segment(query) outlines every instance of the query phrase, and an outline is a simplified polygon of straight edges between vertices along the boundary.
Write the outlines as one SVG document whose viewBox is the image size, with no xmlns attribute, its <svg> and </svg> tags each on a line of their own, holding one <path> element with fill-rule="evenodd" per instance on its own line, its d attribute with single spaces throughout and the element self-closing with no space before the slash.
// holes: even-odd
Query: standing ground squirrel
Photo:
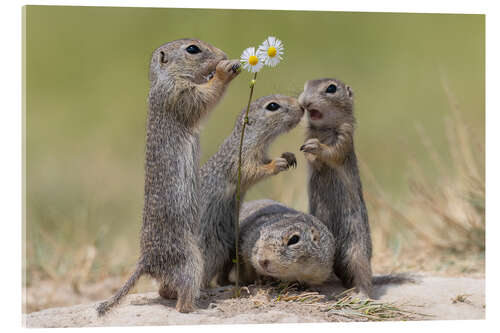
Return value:
<svg viewBox="0 0 500 333">
<path fill-rule="evenodd" d="M 227 85 L 237 75 L 239 63 L 238 59 L 229 61 L 222 51 L 202 41 L 193 39 L 181 39 L 164 44 L 153 52 L 150 67 L 150 89 L 148 99 L 149 107 L 147 127 L 145 171 L 145 198 L 141 236 L 141 252 L 136 269 L 124 286 L 112 297 L 98 306 L 97 310 L 100 316 L 105 313 L 130 291 L 141 275 L 147 274 L 156 279 L 161 285 L 160 294 L 165 297 L 178 297 L 176 309 L 181 312 L 189 312 L 194 310 L 194 301 L 200 290 L 203 267 L 203 258 L 199 248 L 200 221 L 199 198 L 199 133 L 198 125 L 201 118 L 209 112 L 221 98 Z"/>
<path fill-rule="evenodd" d="M 219 149 L 203 166 L 201 170 L 201 200 L 202 249 L 205 256 L 205 262 L 204 285 L 208 285 L 215 275 L 219 276 L 221 284 L 227 283 L 227 276 L 231 268 L 235 245 L 236 201 L 235 195 L 238 177 L 238 159 L 241 132 L 246 109 L 239 114 L 232 133 L 225 140 Z M 268 147 L 276 137 L 290 130 L 298 124 L 303 115 L 303 111 L 295 98 L 278 95 L 272 95 L 257 99 L 251 104 L 248 115 L 249 123 L 246 129 L 243 143 L 242 158 L 241 196 L 241 203 L 246 191 L 253 185 L 264 178 L 278 173 L 296 165 L 295 155 L 289 153 L 285 153 L 271 161 L 266 155 Z"/>
<path fill-rule="evenodd" d="M 261 276 L 268 276 L 287 281 L 297 281 L 311 285 L 320 285 L 332 276 L 335 246 L 334 238 L 326 226 L 320 220 L 309 214 L 302 213 L 273 200 L 264 199 L 248 202 L 243 204 L 240 215 L 240 229 L 242 268 L 240 278 L 245 283 L 251 283 Z"/>
<path fill-rule="evenodd" d="M 306 82 L 303 93 L 299 96 L 299 103 L 307 110 L 309 123 L 306 142 L 300 148 L 304 153 L 309 162 L 309 181 L 308 188 L 310 213 L 326 224 L 334 236 L 336 245 L 334 265 L 334 272 L 347 288 L 356 287 L 358 291 L 370 297 L 372 283 L 371 258 L 372 248 L 367 211 L 362 193 L 362 187 L 359 174 L 353 140 L 355 121 L 353 110 L 353 93 L 350 87 L 335 79 L 319 79 Z"/>
</svg>

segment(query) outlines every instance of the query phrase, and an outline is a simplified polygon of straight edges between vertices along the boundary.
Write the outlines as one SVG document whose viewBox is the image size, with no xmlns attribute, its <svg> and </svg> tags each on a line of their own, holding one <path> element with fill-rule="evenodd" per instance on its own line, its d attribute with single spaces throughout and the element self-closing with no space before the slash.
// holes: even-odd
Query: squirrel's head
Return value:
<svg viewBox="0 0 500 333">
<path fill-rule="evenodd" d="M 227 59 L 226 54 L 217 48 L 205 42 L 195 39 L 179 39 L 165 44 L 159 47 L 153 52 L 150 64 L 150 71 L 149 78 L 152 85 L 158 81 L 170 81 L 187 80 L 197 84 L 201 84 L 210 80 L 214 76 L 217 64 L 221 61 Z"/>
<path fill-rule="evenodd" d="M 332 235 L 326 227 L 320 221 L 309 215 L 302 214 L 296 215 L 285 215 L 277 215 L 276 220 L 272 220 L 261 228 L 259 238 L 252 249 L 251 261 L 253 266 L 260 275 L 265 275 L 288 281 L 299 281 L 314 285 L 323 283 L 331 274 L 334 255 L 334 240 Z"/>
<path fill-rule="evenodd" d="M 273 139 L 295 127 L 300 121 L 304 113 L 296 98 L 280 95 L 269 95 L 258 99 L 251 103 L 248 115 L 249 123 L 246 128 L 245 135 L 245 146 L 252 145 L 260 145 L 267 146 Z M 241 128 L 245 115 L 246 108 L 244 108 L 237 119 L 237 123 L 235 127 L 237 133 L 241 133 Z"/>
<path fill-rule="evenodd" d="M 299 104 L 307 111 L 309 124 L 318 128 L 329 127 L 339 123 L 346 118 L 351 119 L 353 116 L 353 92 L 351 87 L 336 79 L 319 79 L 307 81 L 304 86 L 304 90 L 299 97 Z"/>
</svg>

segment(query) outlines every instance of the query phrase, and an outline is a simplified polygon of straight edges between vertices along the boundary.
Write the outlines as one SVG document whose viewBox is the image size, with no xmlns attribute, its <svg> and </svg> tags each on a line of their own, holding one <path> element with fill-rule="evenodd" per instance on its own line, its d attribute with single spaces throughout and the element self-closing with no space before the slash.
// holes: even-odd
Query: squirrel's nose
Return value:
<svg viewBox="0 0 500 333">
<path fill-rule="evenodd" d="M 301 107 L 307 109 L 307 105 L 308 106 L 312 103 L 308 100 L 309 98 L 304 94 L 306 93 L 301 93 L 298 98 L 298 102 Z"/>
<path fill-rule="evenodd" d="M 269 269 L 268 268 L 269 262 L 269 260 L 265 259 L 263 260 L 259 260 L 259 265 L 265 270 Z"/>
<path fill-rule="evenodd" d="M 308 108 L 310 107 L 312 103 L 310 102 L 304 102 L 300 104 L 301 108 L 304 110 L 310 109 Z"/>
</svg>

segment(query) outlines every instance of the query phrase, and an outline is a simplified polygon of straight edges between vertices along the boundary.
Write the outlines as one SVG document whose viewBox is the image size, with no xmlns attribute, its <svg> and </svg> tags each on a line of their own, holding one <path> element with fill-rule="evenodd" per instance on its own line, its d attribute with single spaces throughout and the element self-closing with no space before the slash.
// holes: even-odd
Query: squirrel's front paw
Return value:
<svg viewBox="0 0 500 333">
<path fill-rule="evenodd" d="M 216 74 L 220 80 L 224 81 L 225 82 L 229 82 L 240 73 L 241 65 L 240 61 L 238 60 L 232 59 L 234 60 L 223 60 L 218 63 L 216 67 Z"/>
<path fill-rule="evenodd" d="M 289 168 L 290 167 L 292 167 L 296 168 L 297 164 L 297 162 L 296 158 L 294 154 L 290 152 L 284 152 L 286 153 L 282 153 L 281 157 L 287 160 Z"/>
<path fill-rule="evenodd" d="M 314 154 L 318 154 L 320 152 L 321 146 L 319 139 L 313 138 L 308 140 L 300 147 L 300 150 L 306 153 Z"/>
<path fill-rule="evenodd" d="M 279 157 L 281 158 L 277 158 L 273 161 L 274 167 L 274 174 L 287 170 L 289 168 L 289 164 L 287 160 L 285 158 Z"/>
<path fill-rule="evenodd" d="M 284 153 L 278 158 L 274 159 L 272 163 L 274 164 L 274 174 L 276 174 L 280 172 L 288 170 L 291 167 L 296 167 L 297 162 L 295 157 L 294 154 L 290 153 Z"/>
</svg>

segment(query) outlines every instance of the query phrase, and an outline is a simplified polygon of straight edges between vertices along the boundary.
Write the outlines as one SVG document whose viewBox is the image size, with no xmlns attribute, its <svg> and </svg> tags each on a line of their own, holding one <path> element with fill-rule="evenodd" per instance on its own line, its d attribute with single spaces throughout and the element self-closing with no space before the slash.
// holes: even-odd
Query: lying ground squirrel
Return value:
<svg viewBox="0 0 500 333">
<path fill-rule="evenodd" d="M 336 240 L 323 222 L 311 215 L 297 211 L 273 200 L 264 199 L 243 203 L 240 215 L 240 232 L 242 267 L 239 279 L 248 284 L 258 280 L 263 276 L 269 276 L 275 279 L 286 281 L 297 281 L 303 284 L 314 286 L 322 284 L 331 278 L 334 262 Z M 405 273 L 373 276 L 371 282 L 375 285 L 398 284 L 415 282 L 414 278 Z M 230 276 L 235 276 L 234 269 Z"/>
<path fill-rule="evenodd" d="M 178 298 L 176 309 L 181 312 L 189 312 L 194 310 L 194 301 L 200 290 L 203 267 L 203 258 L 199 248 L 200 221 L 199 206 L 199 133 L 198 125 L 201 118 L 209 112 L 221 98 L 227 85 L 238 73 L 239 60 L 228 61 L 226 55 L 220 50 L 202 41 L 193 39 L 181 39 L 162 45 L 153 52 L 150 67 L 150 90 L 148 98 L 149 107 L 147 128 L 145 172 L 145 200 L 141 233 L 141 252 L 136 269 L 124 286 L 111 298 L 98 306 L 97 311 L 101 316 L 124 297 L 144 273 L 156 279 L 161 284 L 160 295 Z"/>
<path fill-rule="evenodd" d="M 245 113 L 245 108 L 238 117 L 233 131 L 225 140 L 219 149 L 203 166 L 201 170 L 201 197 L 202 249 L 205 256 L 204 286 L 208 285 L 213 278 L 218 275 L 220 284 L 226 284 L 228 275 L 232 265 L 232 258 L 234 257 L 236 212 L 236 193 L 239 149 L 241 132 Z M 266 157 L 268 147 L 276 137 L 290 130 L 298 124 L 303 115 L 303 111 L 295 98 L 277 95 L 272 95 L 257 99 L 251 104 L 248 116 L 249 122 L 245 132 L 242 154 L 241 203 L 247 190 L 253 185 L 266 177 L 277 174 L 296 164 L 295 156 L 290 153 L 284 153 L 279 157 L 271 160 Z"/>
<path fill-rule="evenodd" d="M 273 200 L 265 199 L 248 202 L 243 204 L 240 215 L 240 233 L 242 266 L 240 278 L 244 283 L 250 283 L 262 276 L 269 276 L 286 281 L 297 281 L 311 285 L 317 285 L 321 284 L 331 277 L 334 257 L 335 244 L 333 236 L 325 225 L 319 220 L 311 215 L 299 212 Z"/>
<path fill-rule="evenodd" d="M 307 140 L 300 148 L 304 153 L 309 162 L 309 181 L 308 185 L 310 213 L 326 224 L 334 236 L 336 244 L 334 266 L 334 272 L 347 288 L 356 287 L 358 291 L 370 297 L 372 283 L 371 258 L 372 247 L 367 212 L 362 193 L 362 189 L 354 146 L 353 137 L 355 122 L 353 111 L 353 93 L 351 88 L 340 81 L 335 79 L 320 79 L 306 82 L 303 93 L 299 96 L 299 104 L 308 111 L 308 123 Z"/>
</svg>

